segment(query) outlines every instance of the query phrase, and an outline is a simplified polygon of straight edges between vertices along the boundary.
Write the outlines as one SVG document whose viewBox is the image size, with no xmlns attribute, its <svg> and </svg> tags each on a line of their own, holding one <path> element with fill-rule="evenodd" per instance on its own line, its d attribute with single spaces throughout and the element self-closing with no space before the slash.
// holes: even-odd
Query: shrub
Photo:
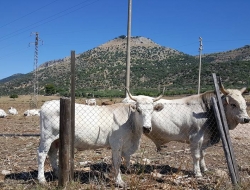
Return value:
<svg viewBox="0 0 250 190">
<path fill-rule="evenodd" d="M 18 96 L 17 94 L 13 94 L 9 96 L 9 97 L 14 99 L 19 97 Z"/>
</svg>

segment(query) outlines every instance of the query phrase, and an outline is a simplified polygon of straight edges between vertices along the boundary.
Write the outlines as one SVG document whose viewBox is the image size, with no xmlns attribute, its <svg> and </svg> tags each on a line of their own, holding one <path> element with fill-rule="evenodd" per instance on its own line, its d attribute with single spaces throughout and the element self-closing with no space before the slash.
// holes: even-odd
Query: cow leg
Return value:
<svg viewBox="0 0 250 190">
<path fill-rule="evenodd" d="M 125 152 L 122 156 L 124 157 L 125 161 L 125 166 L 128 170 L 130 167 L 130 155 L 129 154 L 125 154 Z"/>
<path fill-rule="evenodd" d="M 37 151 L 38 159 L 38 179 L 39 183 L 44 184 L 46 183 L 46 180 L 44 174 L 44 166 L 45 160 L 50 148 L 51 142 L 50 140 L 45 141 L 41 140 L 39 147 Z"/>
<path fill-rule="evenodd" d="M 159 152 L 161 151 L 161 145 L 157 140 L 151 139 L 154 143 L 156 147 L 156 151 Z"/>
<path fill-rule="evenodd" d="M 125 161 L 126 173 L 128 172 L 131 173 L 130 162 L 130 154 L 123 153 L 122 156 L 123 157 Z"/>
<path fill-rule="evenodd" d="M 201 153 L 199 146 L 200 145 L 196 142 L 192 142 L 191 145 L 191 153 L 193 160 L 193 168 L 195 176 L 196 177 L 202 177 L 202 176 L 200 168 L 200 160 L 201 156 L 200 151 Z"/>
<path fill-rule="evenodd" d="M 204 156 L 205 158 L 205 150 L 201 150 L 201 156 L 200 163 L 201 171 L 204 172 L 208 170 L 206 166 Z"/>
<path fill-rule="evenodd" d="M 121 187 L 124 187 L 125 185 L 125 184 L 121 177 L 121 173 L 120 169 L 121 163 L 121 152 L 118 148 L 118 150 L 116 149 L 117 150 L 112 150 L 112 161 L 113 165 L 114 173 L 115 184 Z"/>
<path fill-rule="evenodd" d="M 52 142 L 54 143 L 52 143 L 48 153 L 49 158 L 53 171 L 53 175 L 54 173 L 55 177 L 58 177 L 58 162 L 57 155 L 59 147 L 59 139 L 56 140 Z"/>
</svg>

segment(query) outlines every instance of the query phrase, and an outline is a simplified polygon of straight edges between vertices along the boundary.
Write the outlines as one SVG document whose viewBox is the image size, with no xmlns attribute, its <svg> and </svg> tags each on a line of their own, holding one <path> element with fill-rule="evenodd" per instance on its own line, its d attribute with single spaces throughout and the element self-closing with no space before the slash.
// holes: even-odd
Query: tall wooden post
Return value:
<svg viewBox="0 0 250 190">
<path fill-rule="evenodd" d="M 65 187 L 69 181 L 70 173 L 70 164 L 69 160 L 70 152 L 70 148 L 69 143 L 70 145 L 71 131 L 71 126 L 70 128 L 71 122 L 71 103 L 69 98 L 61 98 L 60 101 L 60 120 L 59 139 L 59 178 L 58 185 L 61 187 Z"/>
<path fill-rule="evenodd" d="M 75 51 L 71 51 L 71 130 L 70 147 L 71 147 L 70 154 L 70 180 L 72 181 L 74 178 L 74 149 L 75 131 Z"/>
</svg>

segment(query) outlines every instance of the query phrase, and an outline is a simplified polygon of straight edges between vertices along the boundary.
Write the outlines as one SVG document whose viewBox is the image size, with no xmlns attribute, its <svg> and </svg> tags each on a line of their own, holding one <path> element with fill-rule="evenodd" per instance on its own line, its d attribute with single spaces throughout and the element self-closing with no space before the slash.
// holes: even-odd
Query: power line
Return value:
<svg viewBox="0 0 250 190">
<path fill-rule="evenodd" d="M 21 20 L 21 19 L 34 13 L 50 5 L 59 0 L 56 0 L 39 8 L 31 12 L 16 19 L 11 21 L 10 22 L 5 24 L 1 26 L 0 27 L 1 28 L 2 28 L 19 20 Z"/>
<path fill-rule="evenodd" d="M 15 31 L 5 36 L 1 37 L 0 36 L 0 41 L 2 41 L 25 32 L 42 25 L 55 20 L 71 13 L 77 10 L 81 9 L 94 3 L 101 0 L 95 0 L 95 1 L 81 7 L 78 6 L 89 1 L 91 1 L 92 0 L 87 0 L 85 1 L 80 3 L 69 8 L 59 12 L 53 15 L 41 20 L 36 22 L 21 29 Z M 63 14 L 62 13 L 66 12 L 71 9 L 73 10 L 67 13 Z M 55 18 L 50 20 L 47 19 L 53 18 L 54 16 Z M 43 23 L 39 25 L 36 24 L 41 23 L 42 21 Z M 77 8 L 75 9 L 72 8 Z M 59 15 L 61 16 L 56 16 Z M 45 21 L 47 20 L 49 21 Z M 60 15 L 61 14 L 63 15 Z M 22 32 L 19 32 L 20 31 Z M 17 35 L 14 35 L 15 34 Z"/>
</svg>

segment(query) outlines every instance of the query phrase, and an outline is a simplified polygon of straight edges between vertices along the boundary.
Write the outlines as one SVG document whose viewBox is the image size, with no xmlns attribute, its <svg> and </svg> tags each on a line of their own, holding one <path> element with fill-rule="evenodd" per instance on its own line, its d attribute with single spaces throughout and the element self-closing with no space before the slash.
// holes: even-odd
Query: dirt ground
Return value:
<svg viewBox="0 0 250 190">
<path fill-rule="evenodd" d="M 221 142 L 207 149 L 205 159 L 209 171 L 205 173 L 203 178 L 198 179 L 193 177 L 192 170 L 192 161 L 188 144 L 172 142 L 163 147 L 162 152 L 157 152 L 154 144 L 147 138 L 143 135 L 141 143 L 141 148 L 131 157 L 131 170 L 127 171 L 122 167 L 122 177 L 128 184 L 127 189 L 227 189 L 232 189 L 232 187 L 222 145 Z M 58 180 L 53 177 L 48 159 L 45 164 L 46 176 L 49 185 L 45 187 L 40 186 L 37 181 L 37 149 L 39 142 L 39 116 L 24 117 L 23 112 L 30 108 L 30 97 L 20 97 L 15 100 L 5 97 L 0 97 L 0 109 L 7 111 L 10 106 L 17 108 L 19 115 L 9 115 L 5 118 L 0 118 L 0 189 L 56 189 Z M 108 148 L 81 152 L 76 152 L 74 161 L 75 165 L 75 178 L 76 184 L 72 184 L 68 189 L 114 189 L 110 176 L 111 166 L 111 152 Z M 250 124 L 239 125 L 235 130 L 230 132 L 232 142 L 241 181 L 241 189 L 248 189 L 250 182 Z M 58 97 L 39 97 L 39 107 L 46 101 L 52 99 L 58 99 Z M 76 102 L 84 102 L 84 100 L 80 99 Z"/>
</svg>

